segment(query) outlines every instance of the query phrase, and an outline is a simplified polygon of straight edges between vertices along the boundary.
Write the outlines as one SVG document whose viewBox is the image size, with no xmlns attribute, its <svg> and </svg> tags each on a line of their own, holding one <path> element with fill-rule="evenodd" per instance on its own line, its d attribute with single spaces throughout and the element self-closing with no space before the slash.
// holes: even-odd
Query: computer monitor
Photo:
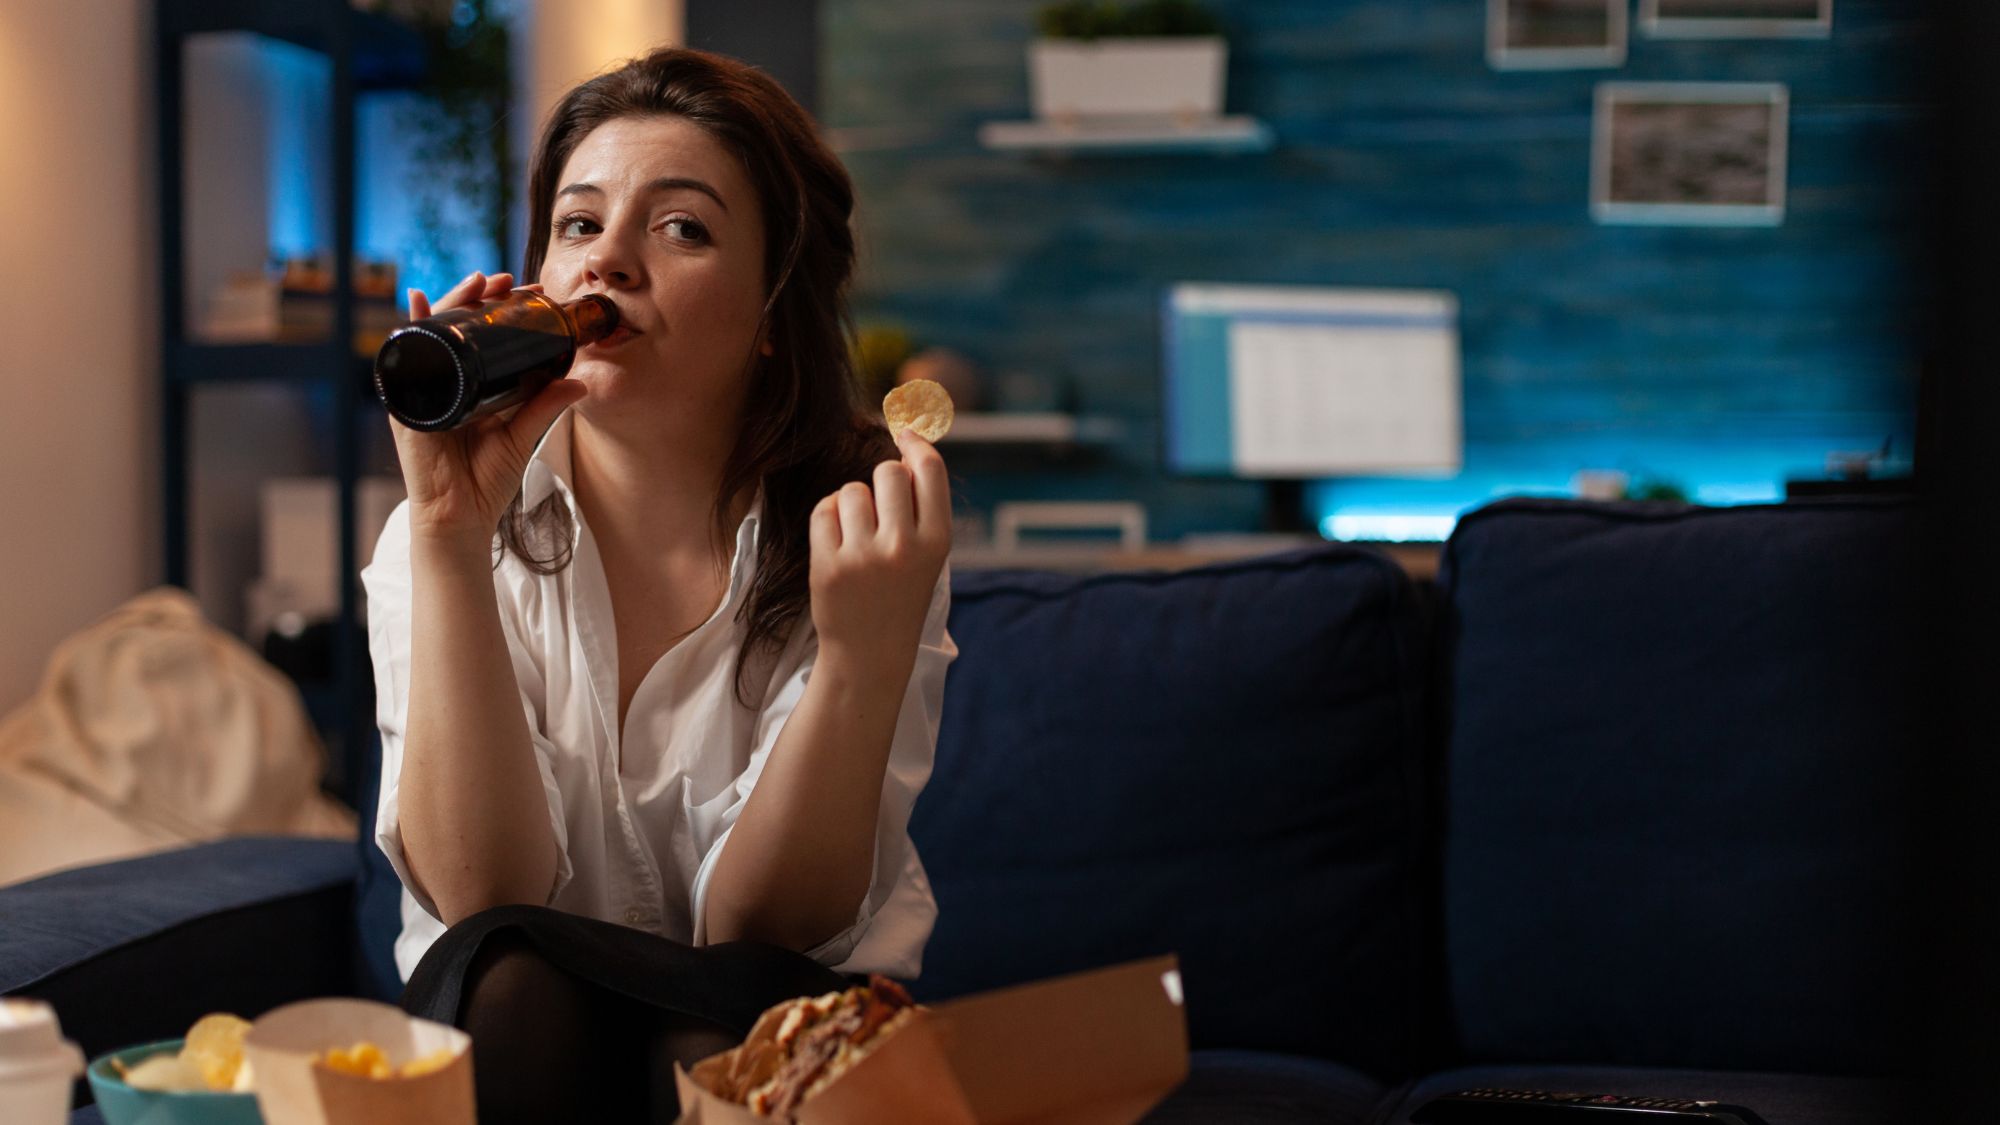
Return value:
<svg viewBox="0 0 2000 1125">
<path fill-rule="evenodd" d="M 1456 297 L 1449 292 L 1184 283 L 1167 293 L 1163 319 L 1165 460 L 1175 474 L 1297 481 L 1338 476 L 1428 475 L 1456 473 L 1462 460 L 1461 377 Z"/>
</svg>

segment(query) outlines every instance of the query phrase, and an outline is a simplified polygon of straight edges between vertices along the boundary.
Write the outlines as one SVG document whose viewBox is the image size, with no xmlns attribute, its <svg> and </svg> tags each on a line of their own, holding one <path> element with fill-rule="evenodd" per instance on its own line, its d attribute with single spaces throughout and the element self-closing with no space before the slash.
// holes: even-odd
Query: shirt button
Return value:
<svg viewBox="0 0 2000 1125">
<path fill-rule="evenodd" d="M 642 922 L 643 916 L 639 910 L 635 909 L 626 911 L 625 920 L 629 925 L 636 926 Z"/>
</svg>

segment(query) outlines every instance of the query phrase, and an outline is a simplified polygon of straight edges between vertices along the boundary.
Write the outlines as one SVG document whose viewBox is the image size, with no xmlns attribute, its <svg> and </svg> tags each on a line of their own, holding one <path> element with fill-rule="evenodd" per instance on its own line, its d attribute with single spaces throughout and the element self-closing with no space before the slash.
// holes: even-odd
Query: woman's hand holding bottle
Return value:
<svg viewBox="0 0 2000 1125">
<path fill-rule="evenodd" d="M 539 440 L 564 409 L 586 396 L 586 388 L 575 380 L 557 379 L 511 413 L 477 418 L 457 428 L 438 432 L 420 432 L 389 420 L 410 502 L 412 535 L 487 545 L 503 513 L 519 489 L 522 475 Z M 476 305 L 503 296 L 514 288 L 512 274 L 471 274 L 432 305 L 421 291 L 410 290 L 410 319 L 417 320 L 451 308 Z"/>
</svg>

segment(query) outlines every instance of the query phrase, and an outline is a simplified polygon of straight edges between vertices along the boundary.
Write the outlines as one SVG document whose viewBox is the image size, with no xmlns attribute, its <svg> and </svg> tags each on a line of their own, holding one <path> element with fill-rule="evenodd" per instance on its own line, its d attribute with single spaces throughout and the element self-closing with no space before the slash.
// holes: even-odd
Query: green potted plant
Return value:
<svg viewBox="0 0 2000 1125">
<path fill-rule="evenodd" d="M 1029 47 L 1031 101 L 1037 118 L 1059 121 L 1093 118 L 1171 118 L 1187 124 L 1221 115 L 1227 48 L 1218 19 L 1197 0 L 1142 0 L 1124 5 L 1111 0 L 1068 0 L 1043 6 L 1038 15 L 1039 36 Z"/>
</svg>

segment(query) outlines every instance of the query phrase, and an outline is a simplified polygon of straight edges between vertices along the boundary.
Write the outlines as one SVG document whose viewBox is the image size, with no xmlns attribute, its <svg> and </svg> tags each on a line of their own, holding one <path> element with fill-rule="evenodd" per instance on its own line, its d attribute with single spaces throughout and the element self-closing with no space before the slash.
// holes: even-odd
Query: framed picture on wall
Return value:
<svg viewBox="0 0 2000 1125">
<path fill-rule="evenodd" d="M 1593 137 L 1591 201 L 1593 217 L 1604 223 L 1696 225 L 1776 225 L 1784 221 L 1788 110 L 1788 88 L 1774 83 L 1600 83 L 1596 91 Z"/>
<path fill-rule="evenodd" d="M 1664 38 L 1822 38 L 1831 34 L 1833 0 L 1640 0 L 1640 20 L 1647 36 Z"/>
<path fill-rule="evenodd" d="M 1626 0 L 1487 0 L 1487 53 L 1490 64 L 1497 69 L 1561 69 L 1620 66 L 1625 61 L 1628 37 Z"/>
</svg>

